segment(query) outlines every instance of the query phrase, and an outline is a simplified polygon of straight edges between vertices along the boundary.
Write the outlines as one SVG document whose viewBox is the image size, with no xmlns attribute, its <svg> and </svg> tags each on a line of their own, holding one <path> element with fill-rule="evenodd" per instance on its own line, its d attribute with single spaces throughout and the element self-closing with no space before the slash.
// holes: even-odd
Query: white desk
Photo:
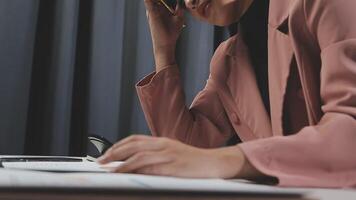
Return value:
<svg viewBox="0 0 356 200">
<path fill-rule="evenodd" d="M 334 200 L 356 200 L 356 191 L 348 190 L 300 189 L 302 188 L 282 188 L 270 186 L 252 184 L 239 181 L 228 181 L 217 179 L 179 179 L 175 178 L 137 175 L 123 174 L 97 173 L 52 173 L 25 171 L 6 170 L 2 169 L 0 172 L 0 199 L 65 199 L 123 199 L 127 200 L 134 199 L 180 199 L 185 200 L 192 199 L 196 200 L 205 199 L 227 199 L 231 200 L 238 199 L 276 199 L 280 200 L 285 199 L 307 199 Z M 302 198 L 297 194 L 307 194 Z"/>
</svg>

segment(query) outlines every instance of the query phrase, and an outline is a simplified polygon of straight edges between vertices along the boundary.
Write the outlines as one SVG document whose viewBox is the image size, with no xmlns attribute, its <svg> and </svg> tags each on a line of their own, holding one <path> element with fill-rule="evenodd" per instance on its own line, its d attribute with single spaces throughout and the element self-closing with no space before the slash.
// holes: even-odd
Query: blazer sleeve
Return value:
<svg viewBox="0 0 356 200">
<path fill-rule="evenodd" d="M 137 91 L 146 120 L 151 131 L 154 136 L 166 137 L 178 140 L 188 144 L 200 147 L 210 148 L 222 146 L 232 135 L 234 131 L 226 115 L 222 105 L 214 87 L 207 83 L 206 87 L 196 96 L 189 109 L 185 103 L 185 96 L 178 68 L 178 66 L 168 66 L 168 67 L 157 73 L 152 73 L 139 82 L 136 87 Z"/>
<path fill-rule="evenodd" d="M 278 178 L 280 186 L 341 187 L 356 187 L 356 103 L 356 25 L 354 21 L 356 14 L 353 10 L 356 6 L 356 1 L 342 0 L 323 0 L 313 1 L 305 0 L 304 5 L 305 19 L 311 36 L 320 47 L 322 64 L 320 73 L 321 85 L 322 110 L 324 114 L 317 125 L 303 128 L 299 133 L 292 136 L 271 138 L 249 142 L 240 145 L 249 160 L 257 169 L 266 174 Z"/>
</svg>

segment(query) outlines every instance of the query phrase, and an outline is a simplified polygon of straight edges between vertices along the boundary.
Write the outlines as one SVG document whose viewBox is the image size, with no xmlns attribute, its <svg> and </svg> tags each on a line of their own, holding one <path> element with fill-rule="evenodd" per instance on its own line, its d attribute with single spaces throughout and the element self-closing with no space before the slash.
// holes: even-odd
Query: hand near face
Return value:
<svg viewBox="0 0 356 200">
<path fill-rule="evenodd" d="M 166 7 L 158 0 L 145 0 L 146 11 L 149 24 L 154 48 L 161 48 L 169 46 L 175 47 L 175 46 L 184 24 L 183 9 L 178 6 L 175 11 L 174 15 L 168 11 Z"/>
<path fill-rule="evenodd" d="M 178 6 L 175 11 L 174 15 L 168 11 L 168 9 L 158 0 L 145 0 L 146 11 L 149 25 L 150 28 L 153 47 L 155 59 L 156 69 L 157 72 L 161 70 L 165 67 L 176 63 L 175 56 L 176 43 L 180 35 L 184 25 L 183 9 Z"/>
<path fill-rule="evenodd" d="M 100 164 L 104 164 L 113 161 L 127 161 L 114 171 L 121 173 L 135 173 L 151 175 L 157 175 L 181 177 L 192 178 L 232 178 L 244 176 L 250 172 L 246 173 L 246 167 L 248 163 L 245 158 L 241 150 L 236 146 L 217 149 L 202 149 L 190 146 L 177 141 L 165 138 L 161 138 L 139 135 L 129 137 L 115 144 L 112 148 L 108 150 L 106 154 L 99 159 Z"/>
</svg>

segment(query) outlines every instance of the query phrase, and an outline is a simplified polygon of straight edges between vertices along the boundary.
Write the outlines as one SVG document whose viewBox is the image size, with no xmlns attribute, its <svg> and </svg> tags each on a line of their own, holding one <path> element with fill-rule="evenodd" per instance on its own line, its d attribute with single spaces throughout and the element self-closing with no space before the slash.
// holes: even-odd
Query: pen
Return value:
<svg viewBox="0 0 356 200">
<path fill-rule="evenodd" d="M 175 15 L 175 11 L 169 6 L 168 5 L 164 0 L 160 0 L 161 3 L 169 10 L 171 14 Z"/>
<path fill-rule="evenodd" d="M 168 10 L 172 15 L 176 15 L 175 10 L 173 10 L 173 8 L 169 6 L 165 0 L 160 0 L 160 1 Z M 184 1 L 182 0 L 177 0 L 177 3 L 182 6 L 184 7 Z M 183 23 L 182 28 L 184 28 L 187 26 L 184 24 Z"/>
</svg>

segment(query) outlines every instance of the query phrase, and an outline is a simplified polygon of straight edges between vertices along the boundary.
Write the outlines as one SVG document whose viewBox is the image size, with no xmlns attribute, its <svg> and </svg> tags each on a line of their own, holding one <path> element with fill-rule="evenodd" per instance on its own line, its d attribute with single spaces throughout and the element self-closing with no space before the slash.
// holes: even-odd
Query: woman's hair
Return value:
<svg viewBox="0 0 356 200">
<path fill-rule="evenodd" d="M 269 0 L 254 0 L 254 1 L 248 10 L 240 20 L 237 25 L 230 27 L 230 31 L 233 33 L 239 32 L 241 35 L 249 50 L 250 59 L 254 68 L 256 75 L 257 83 L 261 93 L 263 101 L 267 111 L 270 112 L 269 104 L 268 75 L 268 51 L 267 47 L 268 35 L 268 22 L 269 4 Z"/>
</svg>

